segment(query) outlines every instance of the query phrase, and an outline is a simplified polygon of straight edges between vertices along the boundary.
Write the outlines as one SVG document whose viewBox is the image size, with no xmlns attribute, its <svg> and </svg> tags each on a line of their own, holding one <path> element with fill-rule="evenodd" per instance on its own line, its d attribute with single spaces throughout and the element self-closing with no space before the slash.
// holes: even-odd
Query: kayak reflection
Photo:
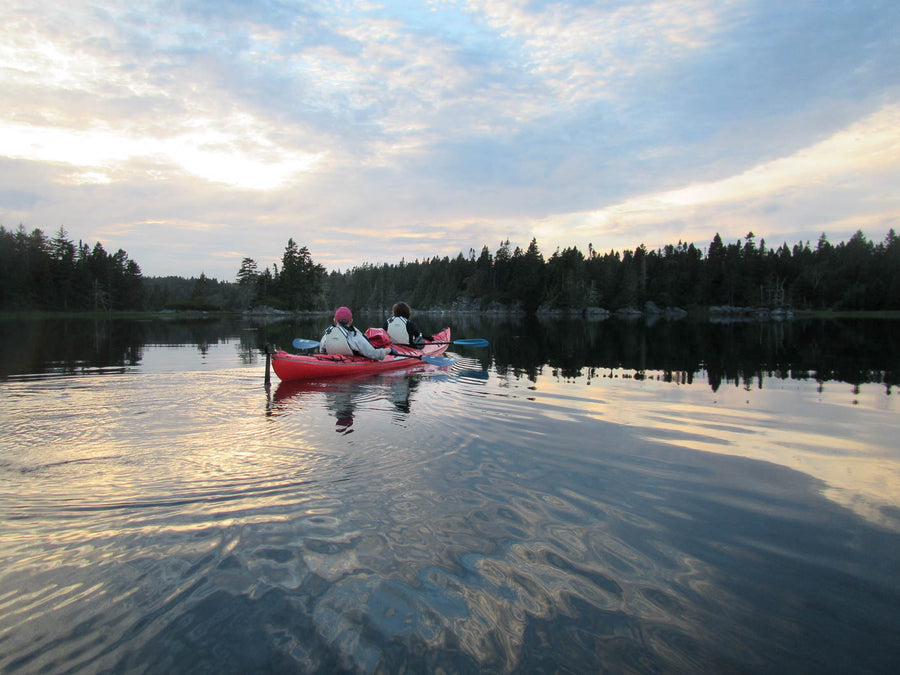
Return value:
<svg viewBox="0 0 900 675">
<path fill-rule="evenodd" d="M 410 376 L 411 372 L 422 370 L 428 367 L 424 364 L 413 369 L 407 369 L 402 373 L 371 375 L 315 381 L 282 381 L 274 393 L 270 408 L 271 413 L 282 413 L 306 406 L 323 407 L 336 418 L 335 431 L 344 434 L 352 433 L 355 414 L 360 407 L 377 408 L 379 401 L 388 401 L 395 411 L 405 416 L 410 413 L 414 393 L 419 384 L 418 378 Z"/>
</svg>

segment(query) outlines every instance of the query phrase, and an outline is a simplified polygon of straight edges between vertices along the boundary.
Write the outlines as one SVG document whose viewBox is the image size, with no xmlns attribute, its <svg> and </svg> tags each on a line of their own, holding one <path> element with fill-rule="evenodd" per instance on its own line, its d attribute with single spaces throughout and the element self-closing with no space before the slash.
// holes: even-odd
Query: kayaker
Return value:
<svg viewBox="0 0 900 675">
<path fill-rule="evenodd" d="M 411 319 L 411 310 L 408 304 L 404 302 L 396 302 L 392 308 L 392 316 L 385 322 L 385 327 L 391 340 L 395 344 L 410 345 L 418 347 L 424 344 L 426 340 L 431 340 L 432 336 L 424 336 L 417 326 Z"/>
<path fill-rule="evenodd" d="M 355 355 L 361 355 L 373 360 L 381 361 L 390 350 L 373 347 L 363 334 L 354 327 L 352 314 L 349 308 L 342 306 L 337 309 L 334 316 L 333 325 L 326 330 L 320 342 L 320 351 L 326 354 L 350 356 Z"/>
</svg>

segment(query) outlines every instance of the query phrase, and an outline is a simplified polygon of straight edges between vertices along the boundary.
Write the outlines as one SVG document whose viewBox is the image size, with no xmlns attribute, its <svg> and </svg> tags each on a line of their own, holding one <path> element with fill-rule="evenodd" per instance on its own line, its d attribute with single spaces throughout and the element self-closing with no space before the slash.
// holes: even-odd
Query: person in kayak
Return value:
<svg viewBox="0 0 900 675">
<path fill-rule="evenodd" d="M 373 347 L 366 337 L 353 326 L 353 317 L 350 309 L 343 306 L 337 309 L 334 316 L 333 325 L 326 330 L 320 342 L 320 352 L 327 354 L 351 356 L 356 355 L 361 355 L 373 360 L 381 361 L 391 350 Z"/>
<path fill-rule="evenodd" d="M 424 336 L 417 326 L 411 319 L 411 310 L 408 304 L 404 302 L 396 302 L 392 308 L 392 315 L 386 322 L 385 327 L 391 340 L 395 344 L 410 345 L 416 347 L 420 347 L 424 344 L 426 340 L 431 340 L 432 336 Z"/>
</svg>

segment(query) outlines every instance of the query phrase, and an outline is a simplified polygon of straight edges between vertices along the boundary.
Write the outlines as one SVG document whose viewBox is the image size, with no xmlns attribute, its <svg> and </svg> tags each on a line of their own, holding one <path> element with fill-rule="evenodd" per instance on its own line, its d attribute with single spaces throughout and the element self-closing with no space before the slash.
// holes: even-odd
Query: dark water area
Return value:
<svg viewBox="0 0 900 675">
<path fill-rule="evenodd" d="M 485 371 L 491 368 L 535 378 L 549 366 L 564 377 L 576 377 L 591 370 L 627 369 L 640 379 L 648 370 L 690 382 L 700 373 L 714 390 L 724 383 L 743 384 L 769 378 L 884 384 L 888 393 L 900 377 L 900 321 L 857 319 L 719 323 L 700 321 L 587 321 L 523 319 L 487 320 L 469 316 L 439 315 L 419 319 L 433 324 L 435 332 L 446 324 L 455 326 L 454 335 L 475 335 L 489 339 L 492 350 L 472 353 Z M 258 362 L 266 343 L 291 351 L 291 341 L 299 334 L 318 340 L 325 319 L 288 320 L 271 323 L 257 323 L 234 319 L 194 319 L 155 321 L 72 319 L 0 322 L 0 377 L 24 373 L 71 372 L 87 368 L 132 367 L 140 364 L 143 345 L 193 345 L 202 354 L 221 341 L 239 340 L 241 361 L 249 365 Z M 363 317 L 374 325 L 380 325 L 380 317 Z"/>
<path fill-rule="evenodd" d="M 265 344 L 288 349 L 294 337 L 319 339 L 321 319 L 255 323 L 238 319 L 142 321 L 0 321 L 0 672 L 61 672 L 635 672 L 895 672 L 900 664 L 900 412 L 895 385 L 900 367 L 900 323 L 883 321 L 790 322 L 758 324 L 510 321 L 448 316 L 419 318 L 426 331 L 450 324 L 455 338 L 487 337 L 489 349 L 451 346 L 452 368 L 417 365 L 385 375 L 314 382 L 263 384 Z"/>
</svg>

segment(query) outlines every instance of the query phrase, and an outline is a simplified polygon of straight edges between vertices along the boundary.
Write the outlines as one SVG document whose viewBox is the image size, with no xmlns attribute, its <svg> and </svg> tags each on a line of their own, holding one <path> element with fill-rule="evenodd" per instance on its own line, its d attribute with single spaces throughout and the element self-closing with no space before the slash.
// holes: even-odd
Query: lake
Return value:
<svg viewBox="0 0 900 675">
<path fill-rule="evenodd" d="M 493 320 L 448 315 L 416 317 L 427 331 L 450 325 L 455 338 L 487 337 L 490 348 L 449 347 L 458 362 L 444 370 L 425 364 L 375 377 L 303 383 L 264 383 L 266 343 L 288 348 L 293 337 L 319 339 L 324 320 L 298 319 L 265 324 L 235 319 L 1 321 L 0 343 L 0 672 L 119 672 L 573 672 L 896 672 L 900 665 L 900 322 L 855 320 L 755 323 Z"/>
</svg>

